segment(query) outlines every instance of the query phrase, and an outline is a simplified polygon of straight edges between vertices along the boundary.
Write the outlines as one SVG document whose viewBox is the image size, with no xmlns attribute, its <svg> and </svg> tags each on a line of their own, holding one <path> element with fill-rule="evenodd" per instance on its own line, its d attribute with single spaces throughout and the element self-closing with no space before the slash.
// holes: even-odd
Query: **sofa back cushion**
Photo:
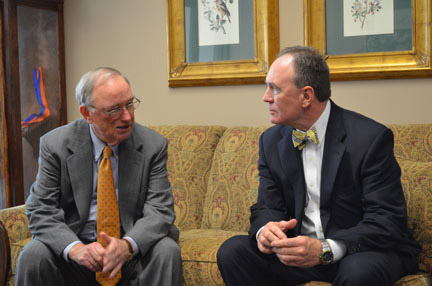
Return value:
<svg viewBox="0 0 432 286">
<path fill-rule="evenodd" d="M 396 158 L 401 159 L 407 159 L 415 161 L 424 162 L 432 162 L 432 124 L 408 124 L 404 125 L 387 125 L 392 130 L 394 135 L 395 141 L 394 151 Z"/>
<path fill-rule="evenodd" d="M 414 230 L 414 238 L 422 245 L 422 252 L 419 258 L 419 266 L 422 271 L 432 272 L 432 124 L 410 124 L 406 125 L 387 125 L 393 131 L 395 140 L 394 152 L 402 171 L 402 175 L 401 180 L 407 204 L 408 220 L 409 227 Z"/>
<path fill-rule="evenodd" d="M 264 130 L 269 127 L 232 127 L 226 129 L 215 151 L 212 167 L 210 171 L 209 183 L 204 206 L 204 212 L 202 224 L 202 228 L 213 229 L 220 229 L 234 231 L 248 231 L 250 226 L 249 222 L 250 210 L 250 206 L 256 202 L 258 186 L 259 183 L 257 165 L 259 144 L 259 137 Z"/>
<path fill-rule="evenodd" d="M 422 251 L 419 257 L 419 264 L 420 270 L 432 273 L 432 162 L 419 162 L 402 159 L 398 159 L 402 172 L 401 180 L 407 204 L 408 220 L 409 227 L 414 230 L 414 238 L 422 245 Z"/>
<path fill-rule="evenodd" d="M 173 194 L 175 202 L 176 225 L 181 230 L 199 228 L 202 220 L 203 206 L 205 194 L 207 189 L 209 173 L 215 149 L 226 127 L 216 126 L 179 126 L 160 126 L 150 127 L 168 139 L 168 160 L 167 165 L 168 177 L 172 186 Z"/>
</svg>

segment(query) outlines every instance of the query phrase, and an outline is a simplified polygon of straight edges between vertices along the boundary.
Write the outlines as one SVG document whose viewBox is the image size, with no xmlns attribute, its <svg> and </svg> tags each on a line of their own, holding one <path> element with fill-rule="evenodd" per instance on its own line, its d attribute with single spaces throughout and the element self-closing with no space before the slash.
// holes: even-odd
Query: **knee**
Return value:
<svg viewBox="0 0 432 286">
<path fill-rule="evenodd" d="M 335 285 L 357 285 L 361 286 L 365 285 L 372 286 L 392 285 L 386 272 L 382 265 L 376 261 L 372 259 L 365 260 L 359 259 L 350 259 L 345 258 L 340 265 L 337 276 L 334 282 Z"/>
<path fill-rule="evenodd" d="M 335 285 L 353 285 L 353 286 L 357 285 L 361 286 L 365 285 L 369 285 L 371 286 L 376 284 L 371 284 L 368 278 L 369 273 L 365 273 L 362 271 L 356 270 L 358 271 L 352 271 L 348 272 L 344 271 L 339 271 L 339 272 L 334 282 Z"/>
<path fill-rule="evenodd" d="M 55 258 L 50 249 L 44 244 L 37 240 L 33 239 L 28 243 L 27 243 L 21 251 L 18 260 L 18 267 L 25 265 L 28 267 L 32 265 L 42 265 Z"/>
<path fill-rule="evenodd" d="M 41 285 L 41 281 L 43 281 L 48 277 L 55 279 L 57 278 L 56 273 L 58 273 L 56 266 L 56 260 L 55 256 L 47 246 L 39 241 L 33 239 L 23 248 L 18 258 L 17 264 L 15 281 L 16 285 L 26 285 L 26 281 L 31 281 L 36 284 Z"/>
<path fill-rule="evenodd" d="M 233 261 L 236 257 L 239 257 L 243 251 L 242 250 L 245 246 L 244 237 L 242 236 L 235 236 L 230 238 L 224 242 L 222 244 L 218 250 L 217 255 L 217 261 L 219 265 L 223 265 L 228 264 Z"/>
<path fill-rule="evenodd" d="M 161 239 L 154 247 L 152 252 L 154 257 L 161 261 L 168 261 L 176 263 L 181 263 L 181 256 L 180 249 L 177 243 L 172 239 L 168 237 L 164 237 L 166 238 Z"/>
</svg>

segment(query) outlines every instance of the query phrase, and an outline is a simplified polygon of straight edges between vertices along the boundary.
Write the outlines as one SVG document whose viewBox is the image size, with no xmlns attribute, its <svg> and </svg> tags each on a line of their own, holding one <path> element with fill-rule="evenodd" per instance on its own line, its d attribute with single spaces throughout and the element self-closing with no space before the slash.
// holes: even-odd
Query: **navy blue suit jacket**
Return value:
<svg viewBox="0 0 432 286">
<path fill-rule="evenodd" d="M 323 230 L 326 238 L 344 241 L 347 247 L 347 255 L 362 251 L 381 250 L 392 249 L 404 256 L 412 263 L 420 251 L 420 245 L 413 240 L 407 225 L 407 217 L 406 204 L 400 180 L 401 170 L 393 154 L 394 141 L 393 134 L 390 129 L 364 116 L 341 108 L 331 101 L 331 110 L 325 137 L 321 179 L 320 213 Z M 258 164 L 260 181 L 257 203 L 251 207 L 251 223 L 250 236 L 253 240 L 257 231 L 268 222 L 286 220 L 296 218 L 298 222 L 296 228 L 288 232 L 289 236 L 300 235 L 302 220 L 304 213 L 306 189 L 301 154 L 292 144 L 292 127 L 277 125 L 265 130 L 260 139 L 259 160 Z"/>
</svg>

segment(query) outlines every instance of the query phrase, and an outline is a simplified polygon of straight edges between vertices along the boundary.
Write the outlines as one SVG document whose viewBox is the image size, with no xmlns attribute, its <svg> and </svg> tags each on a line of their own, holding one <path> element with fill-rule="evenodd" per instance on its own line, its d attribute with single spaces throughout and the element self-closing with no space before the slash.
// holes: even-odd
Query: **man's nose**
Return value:
<svg viewBox="0 0 432 286">
<path fill-rule="evenodd" d="M 263 101 L 266 102 L 271 102 L 273 100 L 273 96 L 271 91 L 269 87 L 267 87 L 263 97 Z"/>
<path fill-rule="evenodd" d="M 132 116 L 132 112 L 134 112 L 134 111 L 132 108 L 131 110 L 127 108 L 124 106 L 122 107 L 120 113 L 121 111 L 120 118 L 123 120 L 131 120 Z"/>
</svg>

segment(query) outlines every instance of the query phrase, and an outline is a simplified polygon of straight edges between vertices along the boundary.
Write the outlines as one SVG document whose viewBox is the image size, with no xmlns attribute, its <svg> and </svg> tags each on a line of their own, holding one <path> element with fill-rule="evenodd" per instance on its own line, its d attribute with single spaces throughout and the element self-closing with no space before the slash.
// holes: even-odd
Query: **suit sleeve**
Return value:
<svg viewBox="0 0 432 286">
<path fill-rule="evenodd" d="M 51 149 L 51 144 L 57 144 L 55 140 L 50 143 L 42 137 L 40 143 L 39 162 L 39 168 L 37 177 L 35 182 L 30 189 L 30 195 L 26 202 L 26 210 L 29 221 L 29 229 L 34 237 L 49 247 L 55 253 L 60 256 L 65 247 L 72 242 L 80 239 L 65 223 L 65 214 L 59 203 L 61 198 L 61 159 Z"/>
<path fill-rule="evenodd" d="M 168 156 L 167 149 L 168 145 L 166 139 L 160 147 L 157 153 L 156 152 L 150 162 L 149 175 L 143 174 L 143 177 L 148 177 L 148 184 L 144 186 L 147 188 L 146 196 L 142 211 L 142 215 L 134 224 L 133 228 L 124 235 L 129 236 L 138 244 L 142 256 L 158 241 L 167 235 L 175 220 L 174 203 L 171 186 L 168 180 L 166 165 Z"/>
<path fill-rule="evenodd" d="M 362 192 L 362 200 L 363 216 L 359 223 L 350 228 L 336 231 L 330 238 L 345 241 L 347 248 L 347 253 L 350 254 L 362 251 L 396 248 L 406 236 L 407 230 L 407 220 L 406 205 L 400 179 L 401 175 L 401 171 L 393 153 L 394 141 L 392 132 L 386 128 L 379 132 L 369 147 L 360 166 L 359 173 L 360 181 Z"/>
<path fill-rule="evenodd" d="M 280 221 L 287 218 L 287 209 L 284 196 L 283 196 L 281 184 L 277 180 L 270 169 L 268 160 L 272 160 L 274 154 L 272 151 L 266 148 L 265 144 L 264 133 L 260 138 L 258 167 L 260 184 L 259 185 L 257 203 L 251 206 L 251 218 L 250 216 L 251 227 L 249 233 L 250 237 L 254 239 L 257 231 L 267 223 L 271 221 Z"/>
</svg>

